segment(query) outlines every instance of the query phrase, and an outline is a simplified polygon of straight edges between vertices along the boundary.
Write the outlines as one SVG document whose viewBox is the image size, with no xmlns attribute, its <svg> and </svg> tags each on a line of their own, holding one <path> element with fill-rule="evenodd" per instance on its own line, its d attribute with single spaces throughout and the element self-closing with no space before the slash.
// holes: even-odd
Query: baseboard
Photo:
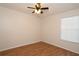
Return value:
<svg viewBox="0 0 79 59">
<path fill-rule="evenodd" d="M 5 51 L 11 49 L 12 49 L 23 46 L 32 44 L 40 42 L 43 42 L 41 41 L 34 41 L 36 42 L 32 42 L 25 44 L 23 44 L 11 47 L 0 50 L 0 52 Z"/>
<path fill-rule="evenodd" d="M 48 44 L 56 46 L 64 49 L 75 53 L 79 54 L 79 52 L 77 52 L 73 50 L 71 50 L 67 48 L 65 48 L 61 46 L 54 43 L 49 42 L 45 41 L 41 41 L 47 43 Z"/>
</svg>

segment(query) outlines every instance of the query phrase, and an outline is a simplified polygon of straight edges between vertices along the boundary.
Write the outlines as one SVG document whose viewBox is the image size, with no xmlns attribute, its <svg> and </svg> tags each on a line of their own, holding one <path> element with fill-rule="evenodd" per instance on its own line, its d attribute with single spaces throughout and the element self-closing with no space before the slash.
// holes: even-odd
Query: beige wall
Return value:
<svg viewBox="0 0 79 59">
<path fill-rule="evenodd" d="M 75 16 L 77 15 L 78 17 L 79 13 L 79 9 L 75 10 L 73 10 L 59 14 L 52 15 L 47 17 L 43 19 L 42 27 L 43 37 L 43 41 L 48 43 L 51 44 L 61 47 L 74 52 L 79 53 L 79 43 L 75 43 L 63 40 L 61 40 L 60 35 L 61 34 L 60 31 L 60 19 L 64 17 Z"/>
<path fill-rule="evenodd" d="M 40 19 L 34 15 L 33 14 L 29 14 L 23 13 L 10 9 L 2 7 L 0 7 L 0 51 L 3 50 L 4 50 L 16 47 L 23 45 L 25 45 L 40 41 L 39 38 L 40 40 Z"/>
</svg>

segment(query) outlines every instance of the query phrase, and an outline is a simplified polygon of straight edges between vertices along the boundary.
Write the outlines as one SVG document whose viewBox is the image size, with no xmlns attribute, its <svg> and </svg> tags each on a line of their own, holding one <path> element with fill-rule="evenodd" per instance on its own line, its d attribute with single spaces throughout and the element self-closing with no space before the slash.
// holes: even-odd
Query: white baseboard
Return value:
<svg viewBox="0 0 79 59">
<path fill-rule="evenodd" d="M 75 53 L 79 54 L 79 52 L 78 51 L 70 50 L 69 48 L 63 47 L 54 43 L 45 41 L 42 41 L 52 45 L 54 45 L 61 48 L 68 50 Z"/>
<path fill-rule="evenodd" d="M 24 44 L 18 45 L 12 47 L 1 49 L 0 50 L 1 51 L 3 51 L 15 48 L 20 47 L 22 46 L 31 44 L 39 42 L 40 41 L 35 41 L 33 42 L 28 43 Z"/>
</svg>

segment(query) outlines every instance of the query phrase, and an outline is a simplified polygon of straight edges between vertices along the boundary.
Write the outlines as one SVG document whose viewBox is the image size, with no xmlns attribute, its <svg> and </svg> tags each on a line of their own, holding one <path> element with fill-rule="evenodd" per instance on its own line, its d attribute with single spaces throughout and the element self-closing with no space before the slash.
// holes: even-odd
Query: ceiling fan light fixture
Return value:
<svg viewBox="0 0 79 59">
<path fill-rule="evenodd" d="M 40 8 L 39 10 L 37 10 L 35 8 L 35 13 L 40 14 L 41 12 Z"/>
</svg>

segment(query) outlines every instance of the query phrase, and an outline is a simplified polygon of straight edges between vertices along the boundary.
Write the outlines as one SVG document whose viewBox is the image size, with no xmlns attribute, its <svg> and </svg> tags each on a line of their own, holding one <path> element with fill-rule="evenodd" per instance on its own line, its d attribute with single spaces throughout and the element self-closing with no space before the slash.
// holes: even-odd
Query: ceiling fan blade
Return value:
<svg viewBox="0 0 79 59">
<path fill-rule="evenodd" d="M 28 7 L 26 8 L 35 9 L 34 7 L 33 7 Z"/>
<path fill-rule="evenodd" d="M 48 7 L 45 7 L 41 8 L 41 10 L 45 10 L 50 9 Z"/>
</svg>

